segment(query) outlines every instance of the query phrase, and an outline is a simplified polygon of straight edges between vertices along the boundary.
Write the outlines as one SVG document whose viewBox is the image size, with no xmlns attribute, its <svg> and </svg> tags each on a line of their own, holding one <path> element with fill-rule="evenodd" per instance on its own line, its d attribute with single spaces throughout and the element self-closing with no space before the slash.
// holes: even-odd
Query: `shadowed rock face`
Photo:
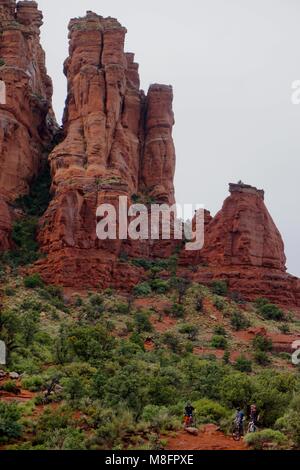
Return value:
<svg viewBox="0 0 300 470">
<path fill-rule="evenodd" d="M 93 282 L 99 284 L 104 269 L 107 282 L 111 282 L 110 270 L 112 266 L 111 255 L 118 256 L 124 243 L 120 241 L 103 243 L 96 238 L 96 209 L 102 202 L 117 205 L 119 196 L 128 196 L 129 200 L 134 195 L 144 200 L 174 204 L 174 191 L 175 151 L 172 136 L 174 117 L 172 108 L 173 94 L 171 86 L 151 85 L 147 96 L 140 90 L 138 68 L 133 54 L 124 52 L 125 28 L 115 19 L 101 17 L 89 11 L 84 18 L 71 20 L 69 27 L 70 49 L 64 68 L 68 83 L 68 94 L 64 118 L 64 140 L 57 146 L 49 157 L 53 179 L 52 187 L 54 198 L 44 218 L 39 238 L 43 249 L 49 256 L 41 268 L 45 277 L 73 284 L 74 278 L 83 276 L 86 282 L 86 274 L 81 273 L 83 259 L 87 270 L 94 269 Z M 152 251 L 149 245 L 141 244 L 134 248 L 127 244 L 126 250 L 143 253 Z"/>
<path fill-rule="evenodd" d="M 0 39 L 0 80 L 2 84 L 2 93 L 0 107 L 0 251 L 9 248 L 11 226 L 14 215 L 10 204 L 18 197 L 28 192 L 30 183 L 38 173 L 42 162 L 46 158 L 45 149 L 51 140 L 53 130 L 55 126 L 55 118 L 51 107 L 52 83 L 46 72 L 44 52 L 41 47 L 39 38 L 42 21 L 42 15 L 35 2 L 2 1 L 0 3 L 0 22 L 2 33 Z"/>
</svg>

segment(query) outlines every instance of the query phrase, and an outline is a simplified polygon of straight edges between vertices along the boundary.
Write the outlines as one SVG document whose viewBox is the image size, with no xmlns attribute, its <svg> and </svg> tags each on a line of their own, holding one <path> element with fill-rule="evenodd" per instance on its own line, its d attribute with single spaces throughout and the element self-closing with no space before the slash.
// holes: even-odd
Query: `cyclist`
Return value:
<svg viewBox="0 0 300 470">
<path fill-rule="evenodd" d="M 188 402 L 185 408 L 185 412 L 184 421 L 186 427 L 191 426 L 194 420 L 194 413 L 195 409 L 190 402 Z"/>
<path fill-rule="evenodd" d="M 252 404 L 250 407 L 250 419 L 249 428 L 249 432 L 255 432 L 257 427 L 257 425 L 259 418 L 259 417 L 256 404 Z"/>
<path fill-rule="evenodd" d="M 237 408 L 236 413 L 235 422 L 238 429 L 240 435 L 242 436 L 244 433 L 244 423 L 245 415 L 243 410 L 239 408 Z"/>
</svg>

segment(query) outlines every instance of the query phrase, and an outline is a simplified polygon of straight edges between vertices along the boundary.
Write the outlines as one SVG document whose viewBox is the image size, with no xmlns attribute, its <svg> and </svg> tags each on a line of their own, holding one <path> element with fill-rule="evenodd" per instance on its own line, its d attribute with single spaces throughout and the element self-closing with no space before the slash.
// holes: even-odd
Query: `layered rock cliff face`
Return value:
<svg viewBox="0 0 300 470">
<path fill-rule="evenodd" d="M 200 266 L 193 277 L 197 282 L 208 283 L 215 279 L 226 279 L 230 288 L 242 294 L 244 298 L 252 300 L 258 297 L 265 296 L 281 304 L 300 305 L 300 283 L 298 279 L 286 273 L 286 260 L 283 240 L 264 203 L 264 192 L 248 185 L 242 184 L 230 184 L 230 195 L 225 201 L 222 209 L 214 218 L 208 219 L 205 228 L 205 246 L 199 253 L 182 253 L 181 264 L 185 266 L 192 264 Z"/>
<path fill-rule="evenodd" d="M 64 141 L 54 149 L 49 159 L 53 178 L 52 187 L 54 198 L 43 220 L 39 239 L 43 249 L 48 255 L 47 261 L 42 262 L 40 268 L 45 278 L 69 285 L 78 282 L 95 285 L 107 285 L 117 281 L 120 268 L 115 262 L 122 248 L 130 252 L 145 254 L 152 252 L 148 242 L 132 246 L 121 241 L 100 242 L 96 235 L 96 209 L 102 203 L 117 205 L 119 196 L 128 196 L 129 200 L 165 202 L 170 204 L 174 203 L 174 189 L 175 153 L 172 135 L 174 120 L 172 108 L 173 93 L 170 86 L 152 84 L 146 96 L 140 89 L 138 66 L 134 61 L 134 54 L 124 53 L 125 28 L 115 19 L 101 17 L 89 11 L 85 18 L 71 20 L 69 27 L 70 53 L 64 67 L 68 82 L 68 95 L 64 118 Z"/>
<path fill-rule="evenodd" d="M 88 11 L 85 18 L 71 20 L 69 27 L 70 52 L 64 68 L 68 83 L 68 93 L 63 122 L 63 139 L 49 155 L 52 177 L 52 201 L 40 223 L 39 240 L 41 249 L 46 255 L 33 268 L 41 273 L 45 281 L 73 288 L 114 287 L 128 290 L 143 279 L 144 271 L 120 260 L 120 255 L 143 258 L 167 258 L 180 248 L 181 242 L 170 240 L 99 240 L 96 233 L 96 210 L 103 203 L 118 206 L 120 196 L 126 196 L 129 203 L 140 202 L 149 206 L 151 202 L 174 204 L 174 189 L 175 153 L 172 135 L 174 117 L 172 107 L 173 95 L 171 86 L 151 85 L 147 95 L 141 90 L 138 69 L 133 53 L 124 53 L 125 28 L 115 19 L 102 17 Z M 44 54 L 39 42 L 39 29 L 42 23 L 42 16 L 35 2 L 0 1 L 0 21 L 3 32 L 0 44 L 0 250 L 9 249 L 15 199 L 27 192 L 30 184 L 39 171 L 46 157 L 45 152 L 55 128 L 55 120 L 51 106 L 52 84 L 46 72 Z M 264 192 L 243 184 L 230 184 L 230 194 L 219 213 L 213 218 L 207 210 L 205 216 L 205 244 L 203 250 L 188 252 L 182 249 L 179 258 L 178 274 L 206 284 L 216 279 L 226 279 L 231 290 L 236 291 L 249 300 L 264 296 L 282 304 L 300 306 L 300 281 L 287 273 L 283 241 L 264 203 Z"/>
<path fill-rule="evenodd" d="M 27 1 L 16 2 L 11 0 L 0 0 L 0 23 L 1 27 L 0 46 L 0 82 L 1 86 L 0 109 L 0 252 L 11 247 L 10 236 L 14 214 L 12 203 L 19 197 L 27 193 L 31 182 L 38 173 L 43 161 L 47 158 L 45 151 L 51 140 L 53 130 L 55 126 L 55 120 L 51 106 L 52 88 L 52 83 L 46 72 L 44 51 L 41 47 L 39 38 L 42 21 L 42 15 L 35 2 Z"/>
</svg>

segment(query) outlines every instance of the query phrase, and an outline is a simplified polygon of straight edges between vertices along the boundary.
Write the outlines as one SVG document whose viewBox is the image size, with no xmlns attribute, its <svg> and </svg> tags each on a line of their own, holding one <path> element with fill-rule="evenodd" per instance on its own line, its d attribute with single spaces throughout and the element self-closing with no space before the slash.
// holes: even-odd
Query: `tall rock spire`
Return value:
<svg viewBox="0 0 300 470">
<path fill-rule="evenodd" d="M 42 21 L 42 15 L 38 8 L 37 3 L 32 1 L 22 1 L 17 3 L 13 1 L 0 1 L 0 22 L 2 33 L 0 39 L 0 81 L 1 87 L 0 118 L 0 250 L 10 248 L 10 233 L 14 216 L 12 205 L 15 199 L 27 193 L 31 182 L 39 172 L 42 162 L 46 157 L 44 150 L 49 144 L 55 124 L 55 120 L 51 105 L 52 91 L 52 83 L 46 72 L 45 57 L 39 38 Z"/>
<path fill-rule="evenodd" d="M 134 61 L 134 54 L 123 52 L 126 30 L 115 18 L 105 18 L 88 11 L 85 17 L 71 20 L 69 26 L 69 55 L 64 68 L 68 83 L 68 93 L 64 118 L 64 140 L 57 146 L 49 157 L 53 179 L 54 198 L 45 216 L 39 238 L 43 250 L 49 254 L 48 261 L 40 262 L 46 276 L 53 276 L 56 282 L 74 283 L 74 277 L 79 276 L 86 282 L 99 285 L 101 276 L 106 276 L 107 283 L 112 282 L 109 272 L 113 264 L 108 258 L 109 253 L 117 257 L 122 247 L 122 241 L 101 244 L 96 236 L 96 210 L 100 203 L 118 204 L 118 197 L 124 195 L 130 199 L 134 196 L 159 202 L 174 203 L 174 193 L 175 151 L 172 136 L 174 117 L 172 109 L 173 94 L 171 86 L 157 85 L 151 86 L 147 97 L 140 88 L 138 66 Z M 101 260 L 92 274 L 91 267 L 99 257 Z M 105 259 L 110 266 L 105 265 Z"/>
</svg>

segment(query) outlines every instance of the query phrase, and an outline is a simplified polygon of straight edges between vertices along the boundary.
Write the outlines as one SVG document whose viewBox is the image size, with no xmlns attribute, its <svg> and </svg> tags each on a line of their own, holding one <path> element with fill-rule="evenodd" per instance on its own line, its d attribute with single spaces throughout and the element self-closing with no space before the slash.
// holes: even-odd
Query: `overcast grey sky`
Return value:
<svg viewBox="0 0 300 470">
<path fill-rule="evenodd" d="M 300 232 L 299 200 L 300 140 L 300 105 L 291 105 L 291 83 L 300 78 L 300 0 L 150 0 L 38 0 L 39 5 L 44 14 L 45 22 L 42 32 L 42 42 L 47 54 L 48 71 L 54 81 L 54 107 L 60 120 L 66 94 L 66 82 L 61 68 L 68 52 L 67 25 L 70 18 L 84 15 L 87 10 L 92 10 L 103 16 L 115 16 L 128 29 L 126 50 L 136 53 L 136 60 L 139 64 L 142 87 L 147 90 L 150 83 L 157 82 L 173 85 L 175 97 L 174 104 L 176 123 L 174 134 L 177 156 L 176 187 L 177 201 L 183 203 L 203 203 L 214 214 L 219 210 L 227 194 L 229 182 L 243 181 L 265 189 L 267 205 L 285 240 L 289 271 L 300 276 L 300 250 L 298 241 Z"/>
</svg>

